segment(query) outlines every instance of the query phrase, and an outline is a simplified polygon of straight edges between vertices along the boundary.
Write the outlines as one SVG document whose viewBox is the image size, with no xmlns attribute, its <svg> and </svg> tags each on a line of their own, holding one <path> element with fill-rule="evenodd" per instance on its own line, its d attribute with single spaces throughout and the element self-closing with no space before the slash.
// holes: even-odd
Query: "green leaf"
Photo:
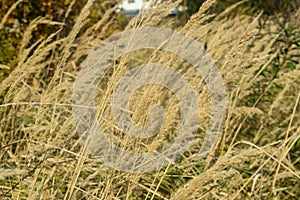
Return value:
<svg viewBox="0 0 300 200">
<path fill-rule="evenodd" d="M 288 29 L 284 29 L 284 32 L 287 37 L 289 37 L 289 33 Z"/>
<path fill-rule="evenodd" d="M 296 67 L 293 62 L 287 62 L 287 65 L 292 71 L 295 70 Z"/>
</svg>

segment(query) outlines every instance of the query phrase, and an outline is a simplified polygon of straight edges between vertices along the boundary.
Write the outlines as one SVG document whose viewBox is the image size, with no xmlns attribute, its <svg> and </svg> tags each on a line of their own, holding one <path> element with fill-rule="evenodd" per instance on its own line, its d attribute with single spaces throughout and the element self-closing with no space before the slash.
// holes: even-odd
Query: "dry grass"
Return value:
<svg viewBox="0 0 300 200">
<path fill-rule="evenodd" d="M 171 66 L 180 72 L 190 83 L 193 89 L 199 92 L 200 119 L 201 123 L 196 143 L 174 163 L 170 163 L 156 171 L 140 174 L 122 172 L 106 166 L 86 149 L 76 129 L 72 113 L 72 91 L 84 57 L 98 47 L 115 23 L 113 9 L 107 11 L 100 21 L 87 27 L 87 22 L 94 0 L 89 0 L 80 13 L 73 28 L 66 37 L 61 37 L 59 33 L 63 30 L 63 23 L 41 18 L 32 21 L 23 36 L 17 65 L 0 86 L 1 93 L 5 94 L 4 100 L 0 106 L 0 199 L 176 199 L 297 199 L 300 195 L 299 143 L 300 139 L 299 129 L 300 64 L 293 71 L 283 68 L 274 77 L 270 64 L 278 51 L 277 40 L 280 34 L 272 34 L 281 29 L 272 19 L 264 20 L 261 13 L 253 17 L 237 13 L 234 18 L 227 15 L 241 4 L 234 5 L 218 14 L 208 14 L 207 11 L 218 2 L 208 0 L 192 18 L 183 26 L 176 29 L 204 45 L 208 53 L 215 61 L 224 80 L 227 93 L 227 114 L 221 138 L 207 157 L 200 159 L 193 156 L 199 149 L 210 115 L 210 95 L 201 78 L 186 61 L 167 52 L 144 50 L 123 56 L 116 65 L 107 70 L 97 91 L 97 115 L 103 129 L 114 143 L 128 150 L 140 152 L 157 150 L 173 138 L 178 128 L 178 115 L 179 102 L 164 88 L 158 86 L 142 88 L 133 95 L 129 104 L 133 121 L 142 126 L 149 124 L 148 112 L 152 105 L 159 103 L 166 107 L 166 124 L 156 137 L 145 139 L 138 139 L 127 136 L 115 127 L 115 123 L 110 106 L 112 93 L 115 85 L 122 75 L 134 66 L 141 63 L 156 62 Z M 135 18 L 128 24 L 127 29 L 147 26 L 160 27 L 174 27 L 175 19 L 167 16 L 169 11 L 163 8 L 167 5 L 169 9 L 175 8 L 181 1 L 164 1 L 158 7 Z M 31 43 L 31 33 L 38 24 L 45 24 L 56 27 L 57 31 L 50 35 L 46 39 Z M 299 11 L 290 20 L 290 24 L 299 23 Z M 20 1 L 7 12 L 8 16 Z M 300 53 L 296 48 L 291 54 Z M 0 65 L 0 69 L 12 66 Z M 73 9 L 71 4 L 68 13 Z M 0 25 L 5 27 L 5 22 Z"/>
</svg>

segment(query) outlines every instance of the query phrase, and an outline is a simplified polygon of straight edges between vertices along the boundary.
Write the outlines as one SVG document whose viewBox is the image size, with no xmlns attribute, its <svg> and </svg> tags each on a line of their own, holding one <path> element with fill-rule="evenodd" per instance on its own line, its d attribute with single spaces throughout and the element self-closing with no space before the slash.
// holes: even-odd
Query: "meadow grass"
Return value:
<svg viewBox="0 0 300 200">
<path fill-rule="evenodd" d="M 72 28 L 66 32 L 65 24 L 73 8 L 75 1 L 71 3 L 62 21 L 55 21 L 42 17 L 32 20 L 23 32 L 17 57 L 11 62 L 0 63 L 0 70 L 11 70 L 3 79 L 0 86 L 1 99 L 0 112 L 0 199 L 298 199 L 300 195 L 300 167 L 299 163 L 300 141 L 299 127 L 300 69 L 299 59 L 300 51 L 300 9 L 293 4 L 288 20 L 279 14 L 267 17 L 260 10 L 249 15 L 239 11 L 246 1 L 230 5 L 218 13 L 211 12 L 220 2 L 213 0 L 206 0 L 197 12 L 184 24 L 169 16 L 169 10 L 178 6 L 182 1 L 165 0 L 154 9 L 145 12 L 129 21 L 125 30 L 149 26 L 153 27 L 172 28 L 196 40 L 205 47 L 206 51 L 214 60 L 223 78 L 226 90 L 227 113 L 222 132 L 222 136 L 207 157 L 201 159 L 194 156 L 199 149 L 210 118 L 210 92 L 203 82 L 202 77 L 183 59 L 168 52 L 156 50 L 143 50 L 124 55 L 116 63 L 106 70 L 97 89 L 97 117 L 110 140 L 124 149 L 139 152 L 158 150 L 177 135 L 180 102 L 161 86 L 143 87 L 132 96 L 129 106 L 133 121 L 143 127 L 150 122 L 149 109 L 158 102 L 166 108 L 166 124 L 156 137 L 145 139 L 132 138 L 116 128 L 111 109 L 111 96 L 119 79 L 132 67 L 142 63 L 157 62 L 170 66 L 180 72 L 189 82 L 194 91 L 198 91 L 199 100 L 198 105 L 201 109 L 198 139 L 179 159 L 155 171 L 137 174 L 124 172 L 108 167 L 86 149 L 77 130 L 72 114 L 72 95 L 75 81 L 79 74 L 83 60 L 112 34 L 123 31 L 122 26 L 118 26 L 118 17 L 114 10 L 116 6 L 106 11 L 100 19 L 94 23 L 90 23 L 92 9 L 98 1 L 88 0 L 81 10 Z M 7 11 L 1 22 L 0 31 L 8 30 L 7 18 L 22 1 L 17 1 Z M 41 25 L 49 27 L 53 31 L 44 38 L 37 39 L 32 37 Z M 18 63 L 8 67 L 7 63 Z"/>
</svg>

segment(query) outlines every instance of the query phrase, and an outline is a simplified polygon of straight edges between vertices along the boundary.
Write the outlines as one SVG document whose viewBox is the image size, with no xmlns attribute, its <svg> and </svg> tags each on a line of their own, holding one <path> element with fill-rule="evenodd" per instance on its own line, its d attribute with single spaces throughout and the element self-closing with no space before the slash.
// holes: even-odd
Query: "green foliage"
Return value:
<svg viewBox="0 0 300 200">
<path fill-rule="evenodd" d="M 289 13 L 296 9 L 300 2 L 299 0 L 249 0 L 244 3 L 238 8 L 237 8 L 236 12 L 244 12 L 251 15 L 255 13 L 259 13 L 259 12 L 263 11 L 264 15 L 269 16 L 273 16 L 280 13 L 281 14 L 287 17 L 289 17 Z M 222 11 L 231 5 L 232 5 L 241 1 L 242 0 L 227 0 L 223 1 L 219 0 L 215 7 L 213 8 L 214 12 L 220 12 Z"/>
<path fill-rule="evenodd" d="M 288 69 L 292 70 L 292 71 L 296 69 L 296 65 L 299 64 L 299 60 L 300 56 L 299 52 L 300 46 L 300 30 L 296 27 L 282 27 L 282 30 L 278 33 L 275 34 L 279 34 L 279 37 L 276 41 L 275 45 L 276 49 L 279 49 L 275 56 L 270 64 L 272 66 L 272 70 L 274 75 L 273 80 L 281 69 Z"/>
<path fill-rule="evenodd" d="M 262 11 L 265 16 L 274 16 L 278 14 L 280 14 L 286 18 L 286 20 L 290 17 L 290 13 L 296 11 L 297 7 L 299 7 L 300 3 L 300 0 L 267 0 L 269 1 L 263 0 L 248 0 L 241 5 L 232 12 L 232 16 L 239 12 L 241 12 L 247 14 L 252 15 L 256 13 L 260 13 Z M 206 0 L 184 0 L 183 5 L 187 7 L 186 15 L 191 16 L 198 11 L 201 6 Z M 217 0 L 217 2 L 210 11 L 210 12 L 215 13 L 219 13 L 223 11 L 230 6 L 237 3 L 241 2 L 241 0 Z"/>
</svg>

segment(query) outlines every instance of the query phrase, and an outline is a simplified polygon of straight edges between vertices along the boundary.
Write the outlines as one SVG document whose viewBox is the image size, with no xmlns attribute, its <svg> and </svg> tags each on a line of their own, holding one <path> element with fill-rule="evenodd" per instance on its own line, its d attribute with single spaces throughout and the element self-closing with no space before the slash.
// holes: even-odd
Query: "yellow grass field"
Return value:
<svg viewBox="0 0 300 200">
<path fill-rule="evenodd" d="M 0 14 L 0 200 L 37 199 L 113 199 L 170 199 L 174 200 L 197 199 L 278 199 L 300 199 L 300 0 L 290 1 L 278 0 L 278 6 L 260 0 L 230 1 L 206 0 L 195 13 L 170 16 L 170 11 L 187 2 L 180 0 L 151 1 L 150 8 L 134 17 L 127 17 L 115 12 L 118 3 L 103 10 L 101 0 L 69 1 L 60 4 L 54 0 L 44 1 L 40 10 L 30 11 L 38 16 L 33 18 L 26 9 L 32 10 L 30 1 L 0 1 L 2 8 Z M 192 129 L 189 125 L 181 127 L 190 120 L 196 120 L 192 143 L 185 149 L 185 142 L 190 140 L 188 133 Z M 171 159 L 163 149 L 177 139 L 181 143 L 170 150 L 170 154 L 179 152 L 175 159 Z M 189 62 L 201 54 L 194 45 L 203 47 L 204 56 L 194 62 Z M 203 69 L 208 75 L 200 74 L 194 64 L 199 62 Z M 208 136 L 214 124 L 217 128 L 216 135 Z M 183 104 L 194 100 L 195 110 Z M 17 18 L 21 12 L 25 16 L 23 21 Z M 174 90 L 162 85 L 163 81 L 168 83 Z M 181 39 L 178 43 L 171 44 L 177 36 Z M 162 69 L 150 63 L 158 63 L 167 70 Z M 125 121 L 119 121 L 122 116 L 129 116 Z M 108 66 L 101 66 L 107 57 Z M 179 131 L 188 132 L 180 138 Z M 140 30 L 146 30 L 146 34 L 142 36 Z M 64 9 L 55 6 L 65 4 Z M 181 84 L 188 83 L 187 89 Z M 131 88 L 133 93 L 126 96 Z M 100 67 L 105 67 L 101 75 Z M 198 154 L 204 149 L 206 154 Z M 43 11 L 50 14 L 38 14 Z M 124 42 L 130 46 L 121 46 Z"/>
</svg>

